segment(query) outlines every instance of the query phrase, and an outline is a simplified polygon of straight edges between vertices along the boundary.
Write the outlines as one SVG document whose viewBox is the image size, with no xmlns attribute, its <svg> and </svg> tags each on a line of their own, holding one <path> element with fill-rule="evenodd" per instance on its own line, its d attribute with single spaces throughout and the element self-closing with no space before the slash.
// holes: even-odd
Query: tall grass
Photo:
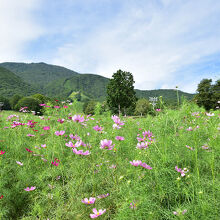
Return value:
<svg viewBox="0 0 220 220">
<path fill-rule="evenodd" d="M 214 116 L 206 115 L 205 110 L 194 105 L 184 102 L 178 111 L 165 109 L 154 116 L 149 115 L 145 118 L 135 119 L 128 117 L 120 119 L 126 123 L 119 129 L 113 129 L 114 122 L 109 115 L 88 117 L 89 120 L 83 123 L 79 123 L 67 118 L 77 113 L 76 105 L 69 105 L 68 108 L 50 109 L 46 111 L 47 116 L 43 118 L 26 113 L 21 113 L 6 111 L 1 112 L 0 151 L 6 152 L 0 156 L 0 195 L 4 195 L 0 202 L 0 219 L 20 219 L 24 220 L 33 219 L 89 219 L 93 208 L 106 209 L 105 213 L 97 218 L 101 219 L 136 220 L 187 219 L 219 219 L 220 208 L 219 197 L 220 182 L 219 177 L 220 163 L 219 110 L 214 112 Z M 77 148 L 84 151 L 88 150 L 92 153 L 86 156 L 74 154 L 71 148 L 64 145 L 70 141 L 77 143 L 69 138 L 70 134 L 78 135 L 87 146 Z M 137 149 L 137 137 L 142 137 L 142 132 L 149 130 L 153 135 L 153 141 L 147 149 Z M 13 118 L 7 121 L 8 116 L 14 114 L 19 116 L 19 122 L 26 123 L 30 120 L 37 122 L 32 129 L 27 125 L 20 125 L 11 129 Z M 100 149 L 100 141 L 105 139 L 110 140 L 116 145 L 113 150 Z M 129 163 L 134 160 L 140 160 L 153 168 L 147 169 L 140 166 L 136 167 Z M 96 200 L 94 204 L 85 204 L 80 200 L 94 196 Z M 188 172 L 183 176 L 176 170 L 175 165 L 182 169 L 187 168 Z M 96 125 L 102 126 L 103 132 L 98 132 L 92 128 Z M 36 186 L 35 190 L 25 192 L 24 188 Z M 65 130 L 65 135 L 56 136 L 55 132 Z M 56 159 L 60 160 L 59 165 L 55 166 L 50 163 Z M 123 136 L 125 141 L 116 141 L 115 136 Z M 98 195 L 110 193 L 106 198 L 98 199 Z M 66 119 L 62 124 L 56 120 L 60 119 Z M 50 130 L 42 130 L 46 126 L 50 126 Z M 16 161 L 22 162 L 24 166 L 18 165 Z M 27 152 L 25 148 L 30 149 L 33 153 Z M 46 143 L 46 149 L 40 146 Z M 26 136 L 32 134 L 36 136 Z"/>
</svg>

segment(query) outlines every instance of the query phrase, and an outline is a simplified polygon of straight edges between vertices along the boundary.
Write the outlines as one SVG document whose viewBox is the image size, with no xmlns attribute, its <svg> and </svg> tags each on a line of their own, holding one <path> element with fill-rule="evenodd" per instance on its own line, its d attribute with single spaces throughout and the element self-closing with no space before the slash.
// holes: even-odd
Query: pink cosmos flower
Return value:
<svg viewBox="0 0 220 220">
<path fill-rule="evenodd" d="M 36 189 L 36 187 L 34 186 L 30 187 L 31 188 L 28 187 L 23 190 L 28 191 L 32 191 Z"/>
<path fill-rule="evenodd" d="M 45 126 L 44 125 L 43 130 L 50 130 L 50 126 Z"/>
<path fill-rule="evenodd" d="M 106 209 L 103 210 L 101 209 L 100 208 L 98 212 L 96 208 L 93 208 L 93 213 L 95 214 L 90 214 L 91 219 L 92 218 L 96 218 L 106 212 Z"/>
<path fill-rule="evenodd" d="M 124 137 L 120 136 L 116 136 L 115 139 L 121 141 L 125 140 L 124 139 Z"/>
<path fill-rule="evenodd" d="M 185 130 L 189 131 L 192 131 L 193 130 L 192 127 L 190 127 Z"/>
<path fill-rule="evenodd" d="M 47 104 L 39 104 L 39 106 L 45 106 Z"/>
<path fill-rule="evenodd" d="M 109 193 L 106 194 L 98 195 L 97 198 L 105 198 L 109 196 Z"/>
<path fill-rule="evenodd" d="M 103 129 L 104 128 L 97 126 L 99 125 L 97 125 L 93 127 L 94 130 L 99 131 L 101 132 Z"/>
<path fill-rule="evenodd" d="M 63 106 L 65 109 L 69 107 L 65 105 Z"/>
<path fill-rule="evenodd" d="M 120 125 L 124 125 L 124 122 L 121 122 L 119 117 L 115 115 L 113 116 L 112 117 L 112 118 L 115 124 Z"/>
<path fill-rule="evenodd" d="M 152 167 L 151 167 L 145 163 L 143 163 L 139 165 L 142 166 L 144 168 L 148 169 L 152 169 Z"/>
<path fill-rule="evenodd" d="M 18 165 L 23 166 L 23 163 L 19 161 L 16 161 L 16 162 Z"/>
<path fill-rule="evenodd" d="M 30 137 L 32 137 L 36 135 L 28 134 L 26 135 Z"/>
<path fill-rule="evenodd" d="M 186 146 L 187 148 L 193 151 L 194 149 L 191 147 L 187 145 Z"/>
<path fill-rule="evenodd" d="M 91 154 L 88 150 L 84 152 L 81 150 L 78 151 L 76 148 L 72 148 L 73 152 L 74 153 L 78 155 L 90 155 Z"/>
<path fill-rule="evenodd" d="M 182 211 L 178 210 L 180 211 L 174 211 L 173 214 L 178 216 L 183 215 L 188 211 L 186 209 Z"/>
<path fill-rule="evenodd" d="M 136 148 L 139 149 L 143 149 L 148 148 L 148 142 L 141 142 L 137 144 Z"/>
<path fill-rule="evenodd" d="M 42 144 L 41 146 L 42 148 L 46 148 L 46 144 Z"/>
<path fill-rule="evenodd" d="M 73 134 L 70 134 L 69 137 L 74 140 L 81 140 L 81 139 L 76 133 L 75 137 Z"/>
<path fill-rule="evenodd" d="M 108 167 L 111 169 L 115 169 L 117 166 L 113 164 L 110 166 Z"/>
<path fill-rule="evenodd" d="M 139 160 L 135 161 L 137 160 L 133 160 L 133 161 L 134 162 L 130 161 L 130 164 L 134 166 L 138 166 L 142 164 L 143 163 Z"/>
<path fill-rule="evenodd" d="M 175 167 L 176 171 L 181 173 L 181 176 L 184 177 L 189 170 L 186 168 L 185 167 L 182 171 L 182 169 L 177 167 L 176 165 Z"/>
<path fill-rule="evenodd" d="M 113 129 L 120 129 L 121 127 L 117 124 L 113 124 Z"/>
<path fill-rule="evenodd" d="M 55 132 L 55 135 L 60 136 L 64 135 L 65 131 L 61 130 L 60 132 L 58 131 Z"/>
<path fill-rule="evenodd" d="M 81 199 L 82 203 L 87 204 L 94 204 L 96 199 L 97 198 L 91 197 L 88 199 L 89 198 L 84 198 L 82 201 Z"/>
<path fill-rule="evenodd" d="M 69 147 L 75 147 L 75 145 L 70 141 L 69 143 L 65 143 L 66 146 Z"/>
<path fill-rule="evenodd" d="M 54 106 L 54 108 L 58 108 L 57 109 L 61 107 L 59 106 Z"/>
<path fill-rule="evenodd" d="M 46 161 L 48 160 L 42 157 L 41 158 L 44 162 L 48 162 Z"/>
<path fill-rule="evenodd" d="M 214 116 L 214 113 L 206 113 L 206 115 L 210 117 L 210 116 Z"/>
<path fill-rule="evenodd" d="M 103 149 L 112 150 L 114 148 L 115 144 L 112 145 L 112 140 L 111 140 L 103 139 L 105 140 L 101 140 L 100 146 L 101 144 L 100 148 Z"/>
<path fill-rule="evenodd" d="M 160 109 L 156 109 L 157 112 L 160 112 L 162 110 Z"/>
<path fill-rule="evenodd" d="M 206 150 L 209 149 L 208 145 L 204 145 L 203 147 L 202 145 L 202 149 Z"/>
<path fill-rule="evenodd" d="M 84 120 L 84 116 L 78 115 L 74 115 L 72 118 L 73 121 L 80 123 L 84 122 L 85 118 Z"/>
</svg>

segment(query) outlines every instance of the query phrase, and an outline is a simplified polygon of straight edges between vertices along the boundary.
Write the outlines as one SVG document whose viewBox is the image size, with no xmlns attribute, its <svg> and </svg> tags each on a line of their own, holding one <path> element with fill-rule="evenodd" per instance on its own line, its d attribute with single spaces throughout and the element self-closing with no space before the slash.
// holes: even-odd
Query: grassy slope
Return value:
<svg viewBox="0 0 220 220">
<path fill-rule="evenodd" d="M 0 219 L 15 219 L 19 217 L 24 220 L 32 219 L 37 216 L 41 219 L 90 219 L 89 215 L 94 207 L 98 209 L 107 209 L 100 219 L 116 219 L 120 220 L 135 219 L 145 220 L 178 219 L 172 212 L 187 209 L 183 219 L 200 219 L 205 220 L 218 219 L 220 203 L 219 192 L 220 182 L 217 177 L 220 167 L 219 156 L 220 152 L 219 145 L 220 140 L 218 128 L 220 110 L 216 111 L 214 116 L 210 117 L 205 114 L 203 109 L 193 105 L 184 104 L 180 111 L 169 110 L 159 113 L 157 117 L 150 117 L 139 119 L 124 118 L 125 124 L 120 130 L 112 130 L 113 120 L 106 116 L 96 116 L 94 120 L 89 120 L 86 127 L 72 121 L 61 124 L 57 121 L 58 117 L 67 119 L 69 112 L 76 113 L 75 106 L 71 106 L 67 109 L 49 110 L 48 114 L 52 116 L 50 120 L 41 120 L 37 117 L 27 114 L 19 114 L 21 123 L 29 120 L 38 121 L 35 128 L 40 131 L 36 132 L 24 125 L 16 128 L 2 129 L 0 133 L 1 149 L 7 153 L 0 155 L 1 176 L 0 193 L 4 196 L 0 203 Z M 84 151 L 88 150 L 92 153 L 88 156 L 75 155 L 70 148 L 64 145 L 71 139 L 67 136 L 72 133 L 78 134 L 85 143 L 89 143 L 92 147 L 78 147 Z M 137 141 L 137 134 L 141 135 L 144 130 L 153 132 L 155 140 L 146 150 L 136 149 Z M 106 198 L 96 200 L 95 204 L 87 205 L 80 202 L 84 198 L 94 197 L 107 193 L 111 194 Z M 100 149 L 100 141 L 104 139 L 112 140 L 117 151 Z M 151 166 L 152 170 L 132 166 L 128 161 L 140 160 Z M 11 122 L 7 122 L 6 117 L 13 112 L 2 112 L 0 117 L 3 127 L 10 126 Z M 190 170 L 185 177 L 178 179 L 181 175 L 175 169 L 176 164 L 180 169 L 185 167 Z M 48 162 L 43 162 L 40 156 L 34 156 L 25 150 L 26 147 L 46 158 Z M 103 127 L 105 132 L 101 134 L 91 128 L 97 124 Z M 54 131 L 65 130 L 67 137 L 54 135 Z M 59 157 L 60 163 L 58 167 L 52 166 L 50 162 Z M 23 190 L 28 186 L 37 186 L 36 190 L 29 192 Z M 134 211 L 129 208 L 129 204 L 135 200 L 137 207 Z M 115 140 L 115 136 L 124 136 L 125 140 L 121 142 Z M 41 127 L 50 125 L 50 130 L 44 131 Z M 42 144 L 46 144 L 47 148 L 35 149 Z M 192 116 L 192 112 L 199 112 L 199 117 Z M 209 148 L 208 150 L 201 149 L 206 143 Z M 20 166 L 15 163 L 20 160 L 24 165 Z M 35 137 L 27 137 L 28 133 L 35 134 Z M 188 127 L 193 127 L 193 131 L 186 131 Z M 186 145 L 190 145 L 194 150 L 187 149 Z M 114 164 L 116 168 L 108 168 Z M 59 181 L 55 178 L 60 175 Z M 51 184 L 54 188 L 47 186 Z"/>
</svg>

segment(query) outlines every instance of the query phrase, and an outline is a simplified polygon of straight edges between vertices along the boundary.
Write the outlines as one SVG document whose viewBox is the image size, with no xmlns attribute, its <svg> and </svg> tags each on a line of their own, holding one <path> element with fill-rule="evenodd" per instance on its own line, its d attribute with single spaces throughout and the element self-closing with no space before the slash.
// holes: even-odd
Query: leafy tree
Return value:
<svg viewBox="0 0 220 220">
<path fill-rule="evenodd" d="M 12 109 L 15 110 L 15 107 L 18 102 L 21 98 L 24 98 L 21 96 L 16 94 L 12 96 L 9 101 Z"/>
<path fill-rule="evenodd" d="M 141 115 L 146 115 L 148 112 L 152 110 L 152 108 L 148 100 L 144 98 L 140 99 L 139 99 L 136 104 L 135 113 L 135 115 L 139 115 L 143 116 Z"/>
<path fill-rule="evenodd" d="M 216 102 L 220 101 L 220 80 L 215 81 L 217 82 L 212 86 L 212 94 L 211 101 L 213 110 L 214 108 L 215 110 L 218 105 L 218 103 Z"/>
<path fill-rule="evenodd" d="M 109 83 L 107 86 L 107 102 L 111 110 L 112 110 L 115 114 L 118 110 L 119 116 L 122 110 L 124 114 L 126 114 L 126 109 L 130 107 L 135 107 L 135 106 L 137 99 L 135 93 L 133 84 L 134 84 L 133 76 L 130 72 L 126 72 L 121 70 L 118 70 L 117 72 L 113 74 L 112 79 L 110 79 Z"/>
<path fill-rule="evenodd" d="M 3 104 L 2 108 L 1 106 L 0 109 L 1 110 L 11 110 L 11 107 L 8 99 L 2 96 L 0 96 L 0 102 L 4 103 Z"/>
<path fill-rule="evenodd" d="M 215 109 L 215 108 L 217 105 L 217 103 L 220 99 L 220 80 L 217 80 L 215 84 L 214 85 L 210 84 L 212 83 L 212 79 L 203 79 L 198 85 L 197 92 L 198 92 L 194 98 L 194 99 L 196 102 L 200 107 L 203 106 L 206 110 Z"/>
</svg>

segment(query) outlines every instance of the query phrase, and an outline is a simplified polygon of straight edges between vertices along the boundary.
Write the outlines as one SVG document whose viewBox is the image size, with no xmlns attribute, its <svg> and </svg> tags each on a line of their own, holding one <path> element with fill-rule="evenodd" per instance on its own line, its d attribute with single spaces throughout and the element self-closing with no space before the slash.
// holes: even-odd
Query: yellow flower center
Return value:
<svg viewBox="0 0 220 220">
<path fill-rule="evenodd" d="M 98 215 L 101 213 L 97 212 L 97 216 Z"/>
<path fill-rule="evenodd" d="M 88 204 L 90 204 L 90 201 L 88 201 Z"/>
</svg>

